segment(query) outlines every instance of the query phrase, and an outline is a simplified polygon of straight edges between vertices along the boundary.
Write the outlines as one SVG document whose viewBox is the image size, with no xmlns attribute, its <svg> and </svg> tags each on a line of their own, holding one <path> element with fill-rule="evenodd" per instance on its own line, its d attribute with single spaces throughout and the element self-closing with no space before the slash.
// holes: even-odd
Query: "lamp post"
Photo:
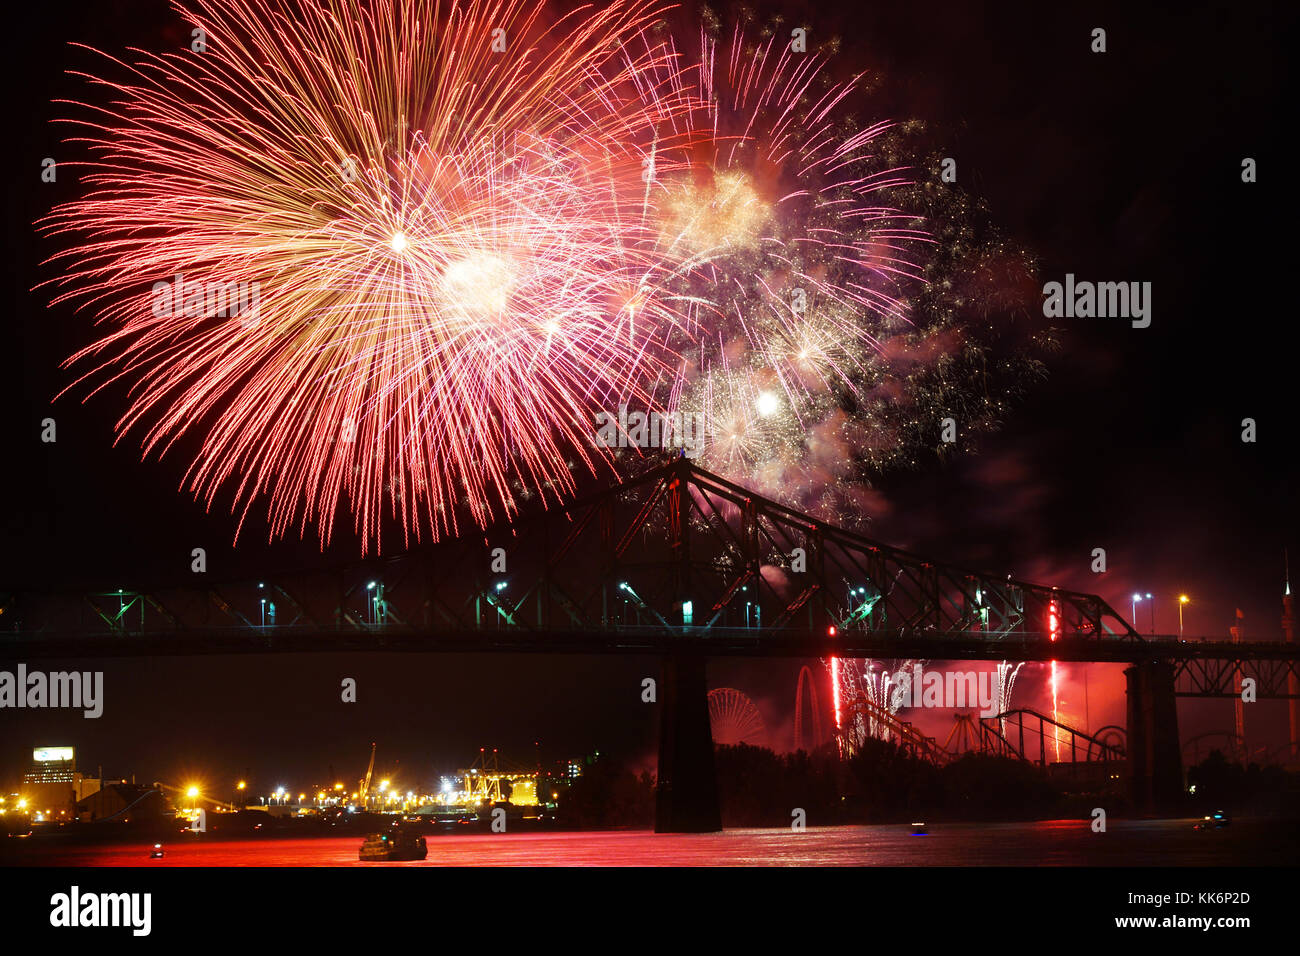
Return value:
<svg viewBox="0 0 1300 956">
<path fill-rule="evenodd" d="M 501 623 L 503 619 L 508 620 L 507 612 L 502 605 L 502 600 L 500 597 L 495 605 L 497 612 L 495 617 L 497 630 L 501 629 Z M 494 587 L 498 595 L 501 595 L 508 586 L 508 581 L 499 581 Z"/>
<path fill-rule="evenodd" d="M 1183 623 L 1183 609 L 1185 605 L 1189 603 L 1189 597 L 1185 594 L 1181 594 L 1179 597 L 1179 633 L 1180 641 L 1183 637 L 1184 630 Z"/>
<path fill-rule="evenodd" d="M 1135 592 L 1132 596 L 1131 609 L 1131 619 L 1133 623 L 1136 629 L 1136 606 L 1142 599 L 1141 595 Z"/>
<path fill-rule="evenodd" d="M 1154 601 L 1151 593 L 1146 593 L 1145 596 L 1151 603 L 1150 605 L 1151 609 L 1151 634 L 1154 635 L 1155 631 Z"/>
</svg>

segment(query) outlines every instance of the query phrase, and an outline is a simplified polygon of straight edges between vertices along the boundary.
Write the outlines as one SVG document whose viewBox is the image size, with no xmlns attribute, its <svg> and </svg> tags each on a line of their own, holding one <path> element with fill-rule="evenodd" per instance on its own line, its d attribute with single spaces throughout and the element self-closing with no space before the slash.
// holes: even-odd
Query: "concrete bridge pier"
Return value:
<svg viewBox="0 0 1300 956">
<path fill-rule="evenodd" d="M 1142 661 L 1125 669 L 1127 688 L 1127 743 L 1130 779 L 1130 792 L 1134 808 L 1141 811 L 1156 812 L 1176 806 L 1182 799 L 1183 782 L 1173 669 L 1172 664 L 1156 661 Z"/>
<path fill-rule="evenodd" d="M 702 654 L 679 650 L 664 658 L 660 689 L 661 722 L 656 799 L 655 830 L 661 833 L 690 833 L 715 832 L 722 829 L 707 697 L 706 660 Z"/>
</svg>

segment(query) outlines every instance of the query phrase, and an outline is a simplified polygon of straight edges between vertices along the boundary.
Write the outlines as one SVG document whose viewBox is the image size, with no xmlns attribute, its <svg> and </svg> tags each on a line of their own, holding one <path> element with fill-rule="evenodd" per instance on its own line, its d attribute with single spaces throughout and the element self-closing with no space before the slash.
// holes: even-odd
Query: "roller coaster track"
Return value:
<svg viewBox="0 0 1300 956">
<path fill-rule="evenodd" d="M 948 764 L 971 752 L 1017 759 L 1045 767 L 1051 762 L 1102 762 L 1125 760 L 1123 733 L 1118 727 L 1106 727 L 1094 734 L 1079 730 L 1032 709 L 1018 708 L 990 717 L 979 717 L 970 713 L 957 713 L 951 732 L 943 744 L 921 732 L 910 723 L 867 701 L 856 701 L 844 710 L 845 726 L 854 727 L 861 720 L 865 726 L 865 736 L 892 742 L 913 756 L 939 766 Z M 1058 741 L 1062 751 L 1070 755 L 1054 761 Z"/>
</svg>

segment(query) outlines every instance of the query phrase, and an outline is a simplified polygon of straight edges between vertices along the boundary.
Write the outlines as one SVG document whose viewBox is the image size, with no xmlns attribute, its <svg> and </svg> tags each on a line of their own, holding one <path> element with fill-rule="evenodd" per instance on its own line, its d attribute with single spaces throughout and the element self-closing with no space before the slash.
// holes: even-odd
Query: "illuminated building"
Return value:
<svg viewBox="0 0 1300 956">
<path fill-rule="evenodd" d="M 599 751 L 584 757 L 569 758 L 565 760 L 557 761 L 557 776 L 562 780 L 570 783 L 582 775 L 586 769 L 594 764 L 600 756 Z"/>
<path fill-rule="evenodd" d="M 24 774 L 21 789 L 22 797 L 26 800 L 34 820 L 53 821 L 73 818 L 77 802 L 94 793 L 101 787 L 99 778 L 86 778 L 75 769 L 75 750 L 71 747 L 46 747 L 34 748 L 31 770 Z"/>
</svg>

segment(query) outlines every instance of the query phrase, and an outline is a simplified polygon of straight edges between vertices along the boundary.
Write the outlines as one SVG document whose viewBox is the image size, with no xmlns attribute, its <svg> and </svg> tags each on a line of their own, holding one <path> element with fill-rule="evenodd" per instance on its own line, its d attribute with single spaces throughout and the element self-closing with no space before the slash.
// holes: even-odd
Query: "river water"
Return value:
<svg viewBox="0 0 1300 956">
<path fill-rule="evenodd" d="M 148 844 L 62 845 L 36 838 L 6 841 L 2 861 L 11 865 L 101 866 L 737 866 L 1032 866 L 1043 865 L 1274 866 L 1300 863 L 1300 823 L 1242 819 L 1223 829 L 1193 830 L 1193 820 L 1111 821 L 1105 833 L 1093 832 L 1087 820 L 989 824 L 935 824 L 926 835 L 913 835 L 910 827 L 897 825 L 810 828 L 803 832 L 780 829 L 738 829 L 704 835 L 657 834 L 647 831 L 452 834 L 428 837 L 428 860 L 415 863 L 359 863 L 360 837 L 278 838 L 220 841 L 181 837 L 165 846 L 165 857 L 149 860 Z"/>
</svg>

